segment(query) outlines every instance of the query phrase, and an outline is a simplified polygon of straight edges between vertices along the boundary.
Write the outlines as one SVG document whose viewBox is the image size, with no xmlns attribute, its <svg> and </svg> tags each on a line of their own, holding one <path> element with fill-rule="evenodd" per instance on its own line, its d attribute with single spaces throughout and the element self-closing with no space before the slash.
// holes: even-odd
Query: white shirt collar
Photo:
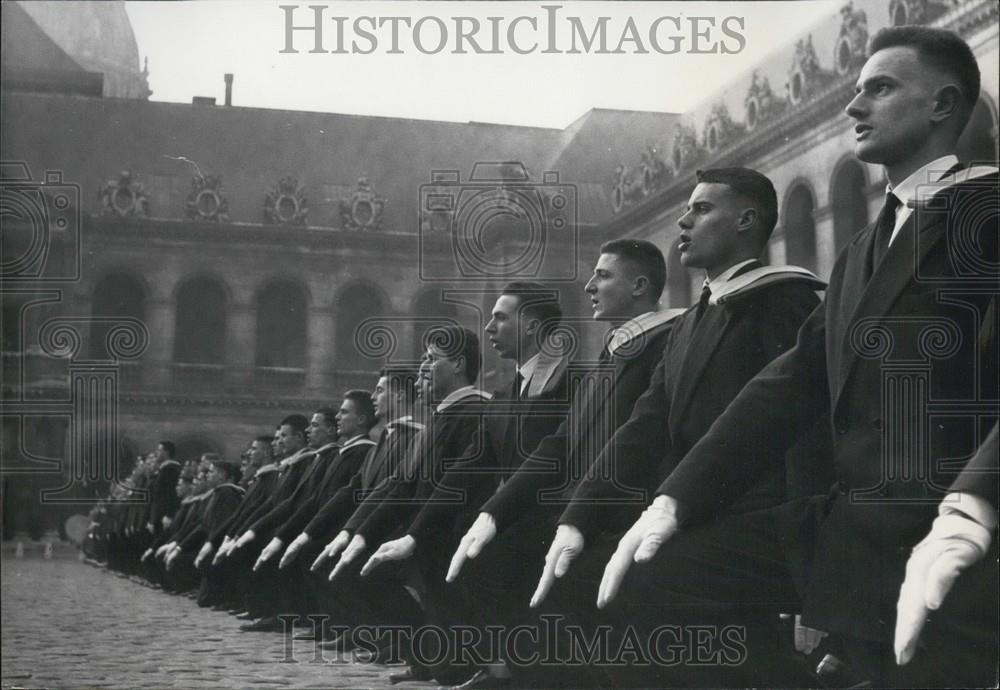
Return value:
<svg viewBox="0 0 1000 690">
<path fill-rule="evenodd" d="M 886 194 L 891 192 L 901 201 L 901 207 L 909 206 L 917 197 L 919 187 L 923 184 L 930 183 L 938 180 L 948 171 L 959 163 L 958 157 L 952 154 L 938 158 L 926 164 L 914 172 L 893 188 L 890 184 L 886 184 Z"/>
<path fill-rule="evenodd" d="M 722 291 L 722 287 L 741 269 L 749 264 L 756 262 L 758 259 L 749 259 L 742 262 L 735 264 L 719 275 L 715 279 L 711 280 L 706 279 L 706 283 L 713 295 Z"/>
<path fill-rule="evenodd" d="M 520 391 L 523 394 L 537 366 L 541 353 L 540 351 L 536 353 L 517 369 L 521 376 L 522 377 Z"/>
<path fill-rule="evenodd" d="M 890 192 L 902 203 L 896 208 L 894 228 L 889 241 L 890 246 L 897 236 L 900 230 L 912 213 L 919 197 L 924 197 L 928 192 L 932 194 L 941 189 L 932 183 L 939 181 L 947 171 L 959 163 L 959 159 L 954 155 L 947 155 L 934 160 L 926 164 L 914 172 L 893 188 L 890 184 L 886 186 L 886 195 Z"/>
<path fill-rule="evenodd" d="M 468 385 L 458 388 L 450 393 L 440 402 L 436 408 L 436 412 L 441 412 L 462 400 L 473 397 L 477 397 L 481 399 L 489 399 L 493 396 L 485 392 L 477 389 L 472 385 Z"/>
</svg>

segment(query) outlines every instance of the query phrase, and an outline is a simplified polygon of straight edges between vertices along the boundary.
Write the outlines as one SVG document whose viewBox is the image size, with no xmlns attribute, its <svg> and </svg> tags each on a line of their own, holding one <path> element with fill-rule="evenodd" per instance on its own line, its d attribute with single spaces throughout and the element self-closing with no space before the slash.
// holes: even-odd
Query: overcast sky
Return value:
<svg viewBox="0 0 1000 690">
<path fill-rule="evenodd" d="M 298 53 L 286 53 L 286 12 L 295 26 L 314 24 L 314 3 L 276 2 L 130 2 L 125 5 L 134 27 L 140 58 L 148 57 L 153 101 L 191 102 L 192 96 L 213 96 L 223 102 L 225 72 L 235 74 L 233 104 L 243 106 L 462 121 L 481 121 L 562 128 L 593 107 L 676 112 L 689 110 L 751 64 L 836 12 L 839 0 L 795 2 L 545 3 L 558 9 L 543 10 L 538 3 L 450 2 L 381 2 L 329 3 L 322 13 L 322 53 L 314 53 L 316 35 L 311 31 L 293 31 L 291 48 Z M 458 25 L 474 38 L 481 54 L 467 41 L 458 46 Z M 576 26 L 596 38 L 587 52 Z M 601 22 L 606 31 L 606 53 L 598 53 Z M 394 53 L 391 28 L 398 30 Z M 514 22 L 519 15 L 534 18 Z M 574 42 L 579 53 L 569 54 Z"/>
</svg>

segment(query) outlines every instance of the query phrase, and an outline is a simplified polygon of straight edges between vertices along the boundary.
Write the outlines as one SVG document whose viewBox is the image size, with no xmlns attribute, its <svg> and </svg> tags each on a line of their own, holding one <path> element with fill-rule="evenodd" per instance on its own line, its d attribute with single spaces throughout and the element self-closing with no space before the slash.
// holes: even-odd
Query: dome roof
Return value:
<svg viewBox="0 0 1000 690">
<path fill-rule="evenodd" d="M 138 49 L 134 33 L 123 2 L 18 2 L 19 6 L 39 27 L 45 34 L 85 70 L 104 74 L 103 95 L 107 97 L 136 98 L 148 99 L 149 91 L 146 70 L 140 69 Z"/>
</svg>

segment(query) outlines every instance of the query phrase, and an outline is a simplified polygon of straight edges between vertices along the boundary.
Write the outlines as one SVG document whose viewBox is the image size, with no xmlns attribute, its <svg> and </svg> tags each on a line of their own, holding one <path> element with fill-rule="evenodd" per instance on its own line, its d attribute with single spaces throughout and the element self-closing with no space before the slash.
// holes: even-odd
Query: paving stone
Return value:
<svg viewBox="0 0 1000 690">
<path fill-rule="evenodd" d="M 228 614 L 198 607 L 193 601 L 144 586 L 73 559 L 28 558 L 3 560 L 0 584 L 4 609 L 0 621 L 0 644 L 4 667 L 0 680 L 4 690 L 20 688 L 55 688 L 71 690 L 84 687 L 133 688 L 237 688 L 258 687 L 307 688 L 388 688 L 393 668 L 356 663 L 328 651 L 317 661 L 312 645 L 299 641 L 291 647 L 296 663 L 286 662 L 289 647 L 284 637 L 275 633 L 241 634 L 238 621 Z M 426 689 L 434 685 L 425 683 L 409 687 Z"/>
</svg>

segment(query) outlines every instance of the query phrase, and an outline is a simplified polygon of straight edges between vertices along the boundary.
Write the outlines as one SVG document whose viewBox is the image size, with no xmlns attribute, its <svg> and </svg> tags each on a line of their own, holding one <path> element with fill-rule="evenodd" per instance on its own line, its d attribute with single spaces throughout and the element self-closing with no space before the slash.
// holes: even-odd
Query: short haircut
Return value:
<svg viewBox="0 0 1000 690">
<path fill-rule="evenodd" d="M 777 222 L 778 214 L 777 194 L 771 180 L 764 175 L 752 169 L 736 167 L 699 170 L 696 174 L 698 183 L 724 184 L 748 200 L 752 202 L 758 214 L 758 225 L 762 246 L 767 242 Z"/>
<path fill-rule="evenodd" d="M 924 26 L 898 26 L 884 28 L 877 32 L 871 41 L 869 48 L 869 56 L 881 50 L 893 47 L 910 47 L 915 49 L 921 61 L 925 64 L 939 70 L 956 79 L 962 92 L 966 116 L 961 125 L 963 129 L 979 97 L 981 86 L 981 78 L 979 66 L 971 49 L 963 39 L 952 31 Z"/>
<path fill-rule="evenodd" d="M 228 480 L 233 483 L 238 483 L 242 474 L 240 466 L 237 464 L 232 462 L 220 460 L 215 460 L 212 465 L 217 469 L 220 469 L 226 472 Z"/>
<path fill-rule="evenodd" d="M 404 401 L 407 405 L 411 405 L 415 402 L 416 396 L 416 382 L 419 375 L 419 371 L 413 367 L 405 366 L 384 366 L 379 373 L 379 377 L 386 377 L 390 394 L 397 394 L 402 392 Z"/>
<path fill-rule="evenodd" d="M 628 238 L 623 238 L 606 242 L 600 246 L 600 254 L 612 254 L 634 264 L 638 267 L 640 275 L 644 275 L 649 281 L 650 287 L 650 296 L 655 303 L 659 300 L 666 283 L 666 263 L 662 251 L 653 243 L 645 240 Z"/>
<path fill-rule="evenodd" d="M 330 427 L 336 427 L 336 421 L 337 411 L 331 407 L 325 406 L 315 410 L 315 414 L 321 415 L 326 425 Z"/>
<path fill-rule="evenodd" d="M 344 400 L 353 401 L 357 414 L 364 416 L 366 429 L 371 429 L 375 422 L 375 415 L 372 397 L 370 392 L 357 389 L 347 391 L 344 395 Z"/>
<path fill-rule="evenodd" d="M 278 427 L 286 425 L 292 427 L 293 432 L 300 434 L 304 437 L 309 423 L 309 420 L 304 416 L 300 414 L 287 415 L 280 423 Z"/>
<path fill-rule="evenodd" d="M 477 380 L 481 364 L 481 356 L 478 336 L 467 328 L 449 325 L 434 327 L 428 330 L 424 336 L 424 346 L 425 350 L 432 345 L 449 359 L 455 360 L 462 356 L 465 360 L 465 372 L 467 380 L 471 383 Z"/>
<path fill-rule="evenodd" d="M 164 440 L 159 442 L 159 444 L 164 450 L 167 454 L 169 458 L 174 458 L 176 451 L 176 447 L 174 443 L 168 440 Z"/>
<path fill-rule="evenodd" d="M 221 457 L 220 454 L 213 452 L 205 452 L 200 457 L 200 462 L 208 462 L 215 463 L 221 461 Z"/>
<path fill-rule="evenodd" d="M 273 436 L 267 436 L 263 435 L 255 438 L 254 441 L 259 442 L 263 444 L 270 450 L 271 448 L 271 444 L 273 440 Z"/>
<path fill-rule="evenodd" d="M 519 313 L 530 318 L 537 318 L 541 323 L 538 335 L 539 339 L 544 339 L 548 332 L 560 324 L 562 317 L 562 311 L 558 301 L 559 293 L 555 288 L 549 287 L 537 282 L 525 281 L 514 281 L 505 285 L 501 291 L 501 295 L 517 296 L 519 300 Z"/>
</svg>

